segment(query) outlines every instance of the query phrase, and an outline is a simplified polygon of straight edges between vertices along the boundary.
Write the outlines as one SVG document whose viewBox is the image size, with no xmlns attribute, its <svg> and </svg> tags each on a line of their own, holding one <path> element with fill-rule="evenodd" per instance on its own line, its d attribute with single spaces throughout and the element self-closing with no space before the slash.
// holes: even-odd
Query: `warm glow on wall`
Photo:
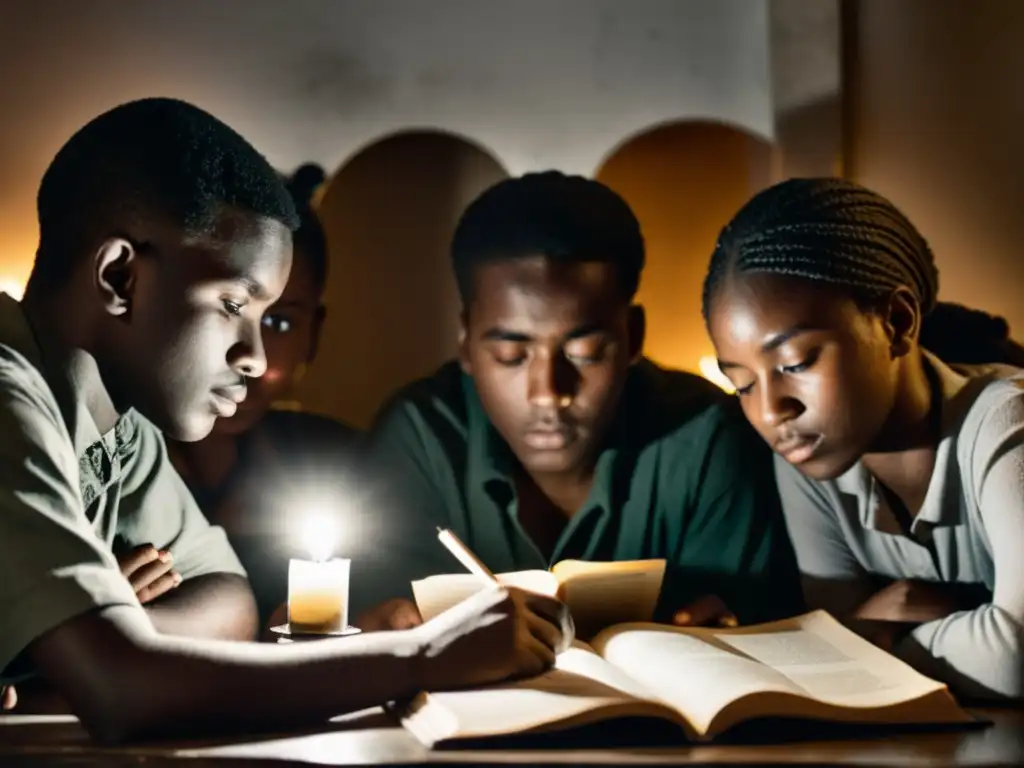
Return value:
<svg viewBox="0 0 1024 768">
<path fill-rule="evenodd" d="M 730 394 L 735 393 L 735 389 L 731 382 L 721 371 L 718 366 L 716 357 L 712 355 L 701 356 L 699 363 L 699 368 L 701 375 Z"/>
<path fill-rule="evenodd" d="M 620 193 L 633 209 L 640 222 L 646 246 L 646 261 L 636 301 L 644 307 L 647 320 L 644 353 L 660 365 L 691 371 L 710 347 L 702 317 L 701 300 L 704 276 L 720 230 L 770 175 L 771 147 L 764 140 L 729 125 L 705 121 L 680 122 L 655 128 L 629 140 L 613 152 L 596 174 L 598 179 Z"/>
<path fill-rule="evenodd" d="M 38 238 L 34 214 L 25 216 L 5 215 L 0 200 L 0 232 L 4 233 L 0 245 L 0 293 L 5 293 L 19 300 L 23 297 L 24 291 L 32 270 Z"/>
<path fill-rule="evenodd" d="M 0 293 L 5 293 L 18 300 L 22 298 L 24 290 L 24 281 L 6 277 L 0 277 Z"/>
</svg>

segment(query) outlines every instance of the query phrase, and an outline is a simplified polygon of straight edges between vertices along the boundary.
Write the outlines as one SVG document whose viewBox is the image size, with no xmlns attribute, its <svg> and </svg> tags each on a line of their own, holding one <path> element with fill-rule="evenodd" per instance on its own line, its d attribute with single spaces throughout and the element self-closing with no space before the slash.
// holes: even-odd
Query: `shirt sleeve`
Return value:
<svg viewBox="0 0 1024 768">
<path fill-rule="evenodd" d="M 845 617 L 870 597 L 874 590 L 874 581 L 857 559 L 849 545 L 836 513 L 836 501 L 830 498 L 829 490 L 807 477 L 777 454 L 774 458 L 776 479 L 788 533 L 794 549 L 801 576 L 804 599 L 809 609 L 822 609 L 840 618 Z"/>
<path fill-rule="evenodd" d="M 367 545 L 359 548 L 358 559 L 353 561 L 353 608 L 358 612 L 395 597 L 412 598 L 411 582 L 433 574 L 451 572 L 452 566 L 450 556 L 437 541 L 437 528 L 449 526 L 449 516 L 444 494 L 439 484 L 448 473 L 435 463 L 443 458 L 435 436 L 415 404 L 399 400 L 387 408 L 378 419 L 367 438 L 368 452 L 366 457 L 365 474 L 368 478 L 364 519 L 360 535 Z"/>
<path fill-rule="evenodd" d="M 215 573 L 246 575 L 222 528 L 210 525 L 182 479 L 170 462 L 162 434 L 151 423 L 133 411 L 125 417 L 133 419 L 133 444 L 125 463 L 118 515 L 118 545 L 126 549 L 147 543 L 170 551 L 174 558 L 174 566 L 184 580 Z"/>
<path fill-rule="evenodd" d="M 59 410 L 42 377 L 25 363 L 14 362 L 0 357 L 0 628 L 0 676 L 11 680 L 30 671 L 22 653 L 36 638 L 76 616 L 93 609 L 117 605 L 140 606 L 131 587 L 122 576 L 113 555 L 94 532 L 84 510 L 79 488 L 78 461 Z"/>
<path fill-rule="evenodd" d="M 972 611 L 957 612 L 945 618 L 920 625 L 900 644 L 899 655 L 924 672 L 947 682 L 953 692 L 961 696 L 984 699 L 1024 700 L 1024 390 L 1018 389 L 989 412 L 981 423 L 970 462 L 975 498 L 993 560 L 995 579 L 992 602 Z"/>
<path fill-rule="evenodd" d="M 663 595 L 663 609 L 675 610 L 700 594 L 716 593 L 745 625 L 791 616 L 803 610 L 798 574 L 780 510 L 768 446 L 752 430 L 733 402 L 713 407 L 706 416 L 710 425 L 694 434 L 694 444 L 682 453 L 680 474 L 690 477 L 692 491 L 676 554 L 669 563 L 669 576 L 676 585 L 668 585 L 675 598 Z"/>
</svg>

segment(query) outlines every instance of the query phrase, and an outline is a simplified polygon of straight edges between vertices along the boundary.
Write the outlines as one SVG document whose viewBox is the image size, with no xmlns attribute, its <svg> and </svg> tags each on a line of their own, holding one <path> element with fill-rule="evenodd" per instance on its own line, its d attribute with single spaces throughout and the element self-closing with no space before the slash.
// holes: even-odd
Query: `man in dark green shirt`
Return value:
<svg viewBox="0 0 1024 768">
<path fill-rule="evenodd" d="M 780 515 L 769 451 L 751 430 L 733 400 L 701 377 L 662 369 L 642 357 L 644 314 L 633 302 L 644 260 L 644 243 L 637 220 L 624 200 L 599 182 L 550 172 L 503 181 L 482 194 L 463 214 L 452 243 L 453 263 L 464 306 L 459 360 L 403 390 L 384 409 L 371 435 L 374 456 L 388 464 L 387 486 L 373 505 L 378 541 L 388 556 L 354 588 L 371 588 L 375 598 L 409 594 L 408 580 L 458 568 L 434 539 L 435 526 L 450 527 L 494 571 L 546 568 L 562 559 L 609 560 L 664 558 L 669 564 L 657 618 L 714 621 L 724 612 L 707 607 L 721 601 L 745 624 L 798 612 L 799 590 L 792 553 Z"/>
</svg>

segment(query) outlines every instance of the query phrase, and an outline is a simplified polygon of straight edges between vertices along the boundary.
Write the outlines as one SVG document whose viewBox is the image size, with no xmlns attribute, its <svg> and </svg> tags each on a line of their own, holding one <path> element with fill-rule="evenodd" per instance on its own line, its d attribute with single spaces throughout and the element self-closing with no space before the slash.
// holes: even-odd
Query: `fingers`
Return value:
<svg viewBox="0 0 1024 768">
<path fill-rule="evenodd" d="M 562 633 L 560 627 L 552 623 L 546 618 L 538 615 L 527 609 L 523 614 L 525 621 L 525 626 L 531 636 L 540 642 L 554 653 L 562 647 Z"/>
<path fill-rule="evenodd" d="M 177 572 L 172 570 L 164 573 L 148 584 L 140 589 L 136 589 L 136 594 L 139 600 L 142 604 L 148 603 L 179 586 L 182 582 L 182 577 Z"/>
<path fill-rule="evenodd" d="M 715 595 L 706 595 L 692 602 L 674 614 L 672 623 L 677 626 L 715 626 L 728 628 L 737 627 L 739 623 L 737 617 L 728 608 L 720 598 Z"/>
<path fill-rule="evenodd" d="M 151 544 L 145 544 L 135 547 L 134 549 L 118 558 L 120 567 L 123 575 L 127 578 L 131 578 L 132 574 L 142 567 L 157 560 L 160 554 L 159 550 Z"/>
<path fill-rule="evenodd" d="M 537 596 L 542 601 L 538 607 L 531 600 L 529 606 L 539 618 L 550 624 L 558 630 L 558 639 L 554 646 L 555 653 L 561 653 L 571 646 L 575 638 L 575 624 L 567 605 L 559 601 L 543 596 Z"/>
<path fill-rule="evenodd" d="M 422 624 L 423 620 L 415 604 L 405 598 L 396 598 L 388 601 L 364 613 L 355 620 L 354 624 L 365 632 L 371 632 L 391 630 L 404 630 L 411 629 Z"/>
<path fill-rule="evenodd" d="M 389 629 L 394 630 L 405 630 L 420 626 L 423 622 L 422 618 L 416 606 L 409 601 L 403 600 L 401 604 L 397 606 L 389 618 L 388 623 Z"/>
<path fill-rule="evenodd" d="M 556 654 L 566 650 L 571 644 L 574 637 L 574 625 L 567 606 L 560 601 L 549 596 L 512 589 L 509 592 L 531 635 Z"/>
<path fill-rule="evenodd" d="M 158 554 L 158 558 L 141 566 L 128 577 L 131 584 L 136 592 L 148 586 L 167 573 L 171 572 L 173 565 L 173 558 L 169 552 L 163 552 Z"/>
<path fill-rule="evenodd" d="M 17 694 L 14 686 L 0 686 L 0 710 L 5 711 L 13 710 L 17 704 Z"/>
<path fill-rule="evenodd" d="M 122 574 L 127 578 L 141 603 L 146 604 L 180 585 L 182 578 L 177 572 L 173 571 L 173 557 L 169 551 L 159 550 L 151 544 L 144 544 L 137 547 L 119 558 Z"/>
<path fill-rule="evenodd" d="M 556 655 L 554 650 L 531 634 L 525 633 L 518 646 L 516 664 L 519 676 L 526 677 L 536 676 L 550 669 L 555 663 Z"/>
<path fill-rule="evenodd" d="M 565 603 L 555 598 L 545 595 L 527 592 L 521 592 L 521 597 L 530 610 L 560 628 L 566 626 L 569 613 L 568 608 Z"/>
</svg>

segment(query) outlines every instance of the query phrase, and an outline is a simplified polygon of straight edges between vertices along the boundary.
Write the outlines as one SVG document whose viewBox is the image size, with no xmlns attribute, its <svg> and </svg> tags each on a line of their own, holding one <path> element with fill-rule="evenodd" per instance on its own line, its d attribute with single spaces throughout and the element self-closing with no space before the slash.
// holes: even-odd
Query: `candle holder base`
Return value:
<svg viewBox="0 0 1024 768">
<path fill-rule="evenodd" d="M 270 631 L 279 636 L 278 642 L 299 642 L 317 640 L 355 635 L 362 633 L 359 628 L 351 626 L 335 631 L 316 632 L 314 631 L 293 629 L 289 623 L 271 627 Z"/>
</svg>

